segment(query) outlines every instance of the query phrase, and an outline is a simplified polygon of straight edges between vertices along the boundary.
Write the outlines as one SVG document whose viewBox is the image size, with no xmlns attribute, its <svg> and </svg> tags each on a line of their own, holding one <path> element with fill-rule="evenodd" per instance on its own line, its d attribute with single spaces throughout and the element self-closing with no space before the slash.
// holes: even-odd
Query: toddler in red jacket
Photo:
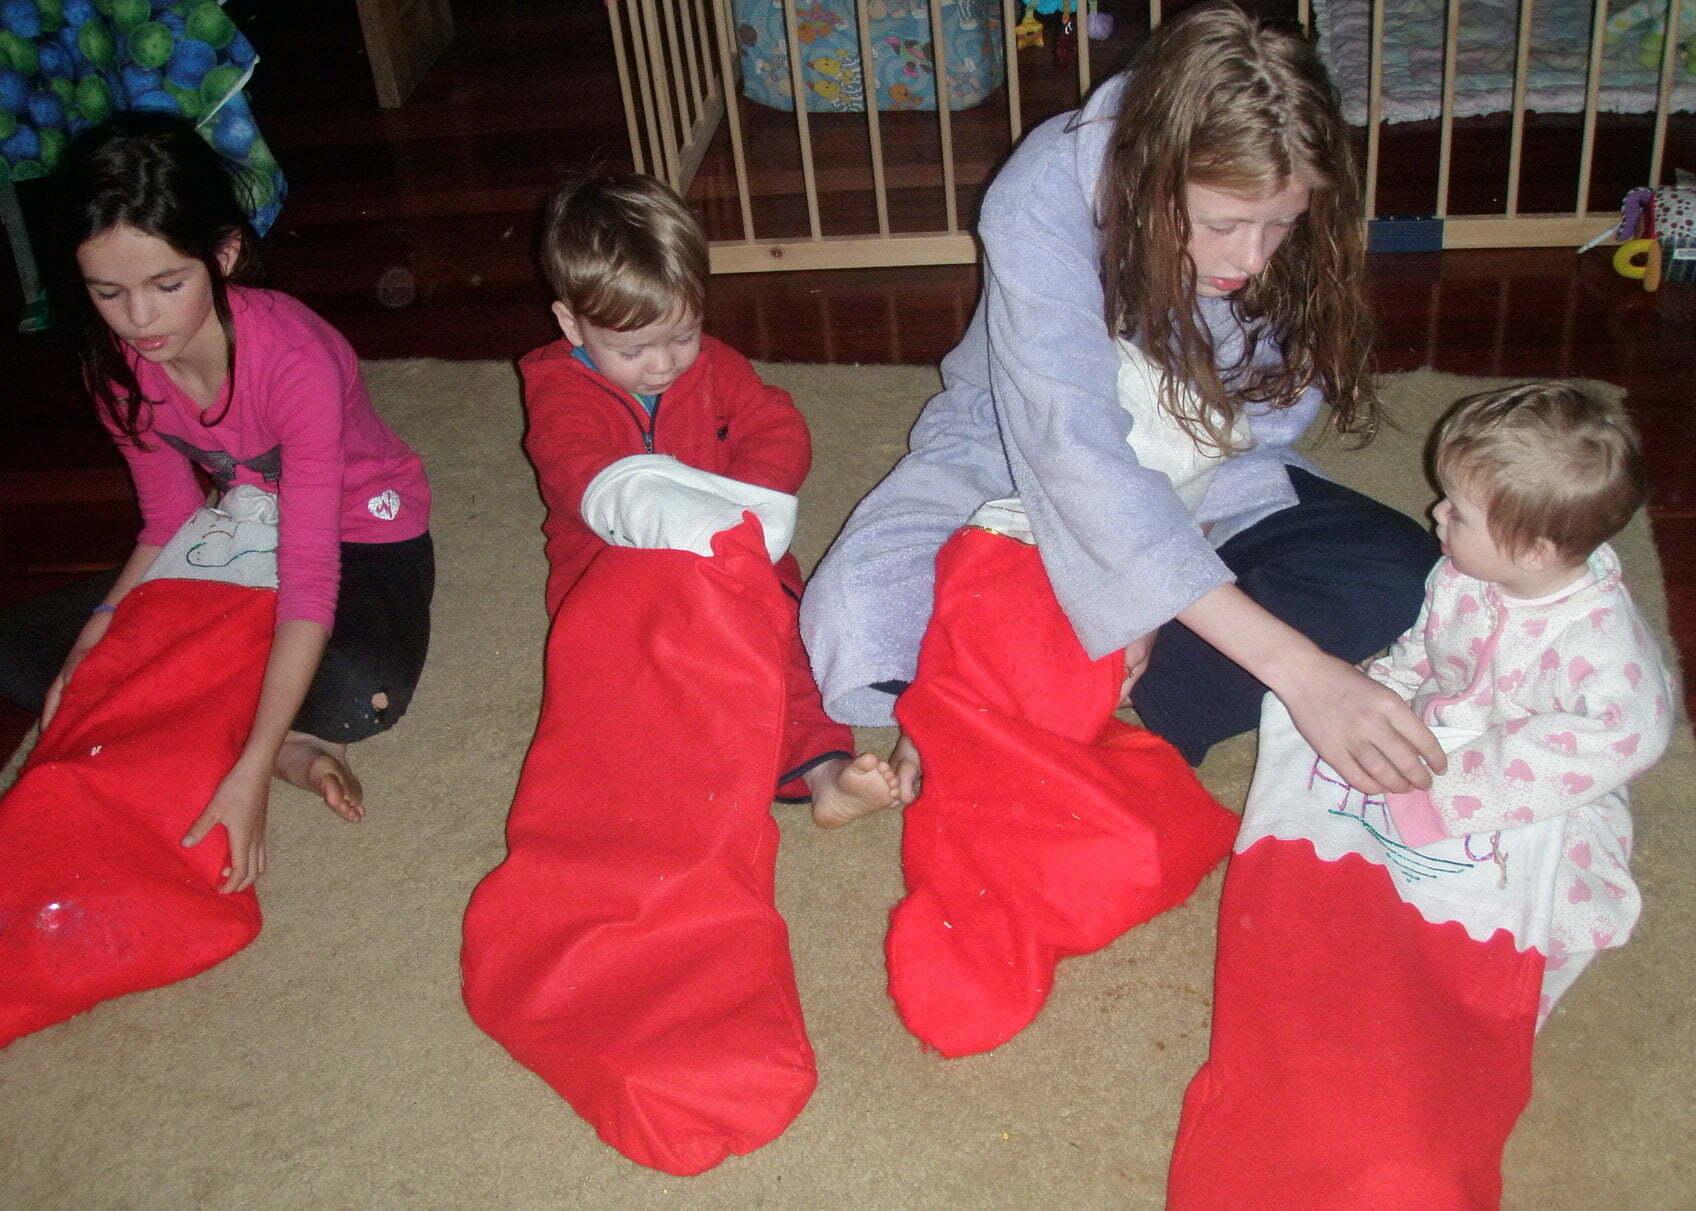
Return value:
<svg viewBox="0 0 1696 1211">
<path fill-rule="evenodd" d="M 705 236 L 690 210 L 666 185 L 648 175 L 594 175 L 562 185 L 546 204 L 541 244 L 542 264 L 556 299 L 551 308 L 565 337 L 533 351 L 520 361 L 529 424 L 525 441 L 546 504 L 547 606 L 550 617 L 604 545 L 685 549 L 709 556 L 711 535 L 736 525 L 747 511 L 759 517 L 780 583 L 796 604 L 803 586 L 798 563 L 787 550 L 798 491 L 810 466 L 810 441 L 804 420 L 786 392 L 762 383 L 746 358 L 702 331 L 708 259 Z M 873 753 L 851 754 L 852 733 L 825 714 L 796 628 L 787 673 L 788 705 L 778 798 L 812 800 L 814 822 L 829 828 L 895 803 L 897 791 L 892 769 Z"/>
</svg>

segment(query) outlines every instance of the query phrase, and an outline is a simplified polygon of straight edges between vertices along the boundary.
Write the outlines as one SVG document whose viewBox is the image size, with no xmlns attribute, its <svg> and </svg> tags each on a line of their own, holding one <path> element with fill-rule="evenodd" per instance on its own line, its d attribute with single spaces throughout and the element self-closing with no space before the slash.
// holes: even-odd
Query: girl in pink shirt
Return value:
<svg viewBox="0 0 1696 1211">
<path fill-rule="evenodd" d="M 377 417 L 346 339 L 289 296 L 235 284 L 252 277 L 257 243 L 224 163 L 189 124 L 157 115 L 124 115 L 74 140 L 63 167 L 65 245 L 84 290 L 79 348 L 86 383 L 131 470 L 145 522 L 134 551 L 119 571 L 27 604 L 0 622 L 0 652 L 13 672 L 0 692 L 42 711 L 44 727 L 79 662 L 105 633 L 115 608 L 186 519 L 206 502 L 206 482 L 220 494 L 242 483 L 276 494 L 279 506 L 276 622 L 256 713 L 245 747 L 183 842 L 194 845 L 220 823 L 228 830 L 232 856 L 222 891 L 241 891 L 265 870 L 264 826 L 271 775 L 317 792 L 345 820 L 361 819 L 364 795 L 346 760 L 346 744 L 390 727 L 409 703 L 427 648 L 434 565 L 428 526 L 429 490 L 419 458 Z"/>
</svg>

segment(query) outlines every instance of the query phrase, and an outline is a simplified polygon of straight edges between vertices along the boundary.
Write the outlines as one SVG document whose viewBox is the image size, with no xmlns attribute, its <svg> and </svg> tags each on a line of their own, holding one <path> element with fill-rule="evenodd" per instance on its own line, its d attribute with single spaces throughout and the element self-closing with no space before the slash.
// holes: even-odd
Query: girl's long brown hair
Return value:
<svg viewBox="0 0 1696 1211">
<path fill-rule="evenodd" d="M 1253 21 L 1232 3 L 1190 8 L 1155 31 L 1132 65 L 1101 180 L 1102 269 L 1107 321 L 1113 333 L 1133 341 L 1163 369 L 1162 405 L 1199 445 L 1229 451 L 1231 426 L 1248 403 L 1290 407 L 1310 384 L 1320 387 L 1337 430 L 1369 438 L 1379 419 L 1371 378 L 1371 315 L 1364 289 L 1364 237 L 1358 171 L 1333 89 L 1313 46 L 1298 33 Z M 1186 250 L 1192 233 L 1184 192 L 1186 183 L 1254 199 L 1275 195 L 1295 179 L 1311 187 L 1310 204 L 1261 274 L 1233 296 L 1231 306 L 1250 334 L 1235 366 L 1218 367 L 1212 340 L 1196 309 L 1196 269 Z M 1282 347 L 1282 364 L 1253 366 L 1258 341 L 1270 337 Z M 1182 407 L 1181 383 L 1193 389 L 1198 405 Z"/>
<path fill-rule="evenodd" d="M 188 121 L 159 113 L 125 112 L 76 136 L 68 147 L 57 180 L 60 206 L 56 226 L 60 288 L 71 310 L 83 379 L 97 406 L 127 438 L 139 444 L 150 422 L 143 409 L 156 402 L 145 398 L 127 353 L 88 298 L 76 261 L 76 252 L 85 241 L 122 224 L 160 239 L 180 254 L 203 263 L 210 277 L 214 309 L 224 333 L 228 367 L 224 400 L 200 418 L 204 426 L 219 424 L 233 402 L 236 362 L 235 328 L 229 303 L 228 284 L 255 281 L 259 275 L 258 241 L 239 196 L 244 183 L 238 168 L 222 159 Z M 232 240 L 238 251 L 227 275 L 218 258 Z"/>
</svg>

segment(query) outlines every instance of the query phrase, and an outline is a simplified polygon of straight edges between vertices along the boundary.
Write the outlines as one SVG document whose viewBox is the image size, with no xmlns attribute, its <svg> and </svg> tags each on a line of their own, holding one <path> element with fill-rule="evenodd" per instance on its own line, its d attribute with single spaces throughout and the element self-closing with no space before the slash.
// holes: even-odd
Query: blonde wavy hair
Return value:
<svg viewBox="0 0 1696 1211">
<path fill-rule="evenodd" d="M 1291 406 L 1311 384 L 1320 387 L 1336 430 L 1367 441 L 1379 422 L 1371 365 L 1372 323 L 1364 286 L 1365 245 L 1359 173 L 1333 88 L 1312 44 L 1301 33 L 1254 21 L 1232 3 L 1199 5 L 1161 25 L 1137 54 L 1117 119 L 1100 188 L 1106 320 L 1114 333 L 1134 342 L 1162 368 L 1162 406 L 1202 448 L 1230 450 L 1232 426 L 1249 403 Z M 1253 199 L 1275 196 L 1294 180 L 1311 188 L 1310 204 L 1261 273 L 1232 297 L 1232 306 L 1251 334 L 1237 365 L 1219 368 L 1210 335 L 1196 311 L 1196 268 L 1187 251 L 1192 228 L 1184 197 L 1186 183 Z M 1268 336 L 1282 346 L 1282 364 L 1254 367 L 1256 348 Z M 1185 409 L 1180 383 L 1194 390 L 1195 415 Z"/>
<path fill-rule="evenodd" d="M 682 312 L 700 315 L 704 310 L 706 281 L 709 273 L 707 242 L 698 220 L 679 196 L 659 179 L 642 174 L 616 175 L 597 172 L 569 180 L 556 189 L 545 203 L 538 256 L 554 295 L 581 321 L 616 331 L 634 330 Z"/>
</svg>

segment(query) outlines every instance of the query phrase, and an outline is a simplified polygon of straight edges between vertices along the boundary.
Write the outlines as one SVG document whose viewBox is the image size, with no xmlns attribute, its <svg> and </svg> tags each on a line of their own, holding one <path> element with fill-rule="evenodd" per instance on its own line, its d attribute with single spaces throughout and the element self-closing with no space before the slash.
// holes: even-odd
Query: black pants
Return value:
<svg viewBox="0 0 1696 1211">
<path fill-rule="evenodd" d="M 1414 622 L 1423 598 L 1424 581 L 1441 553 L 1434 536 L 1407 516 L 1361 494 L 1293 467 L 1288 472 L 1299 502 L 1268 517 L 1226 542 L 1217 553 L 1236 576 L 1238 587 L 1269 612 L 1308 636 L 1324 651 L 1354 664 L 1384 649 Z M 1191 764 L 1199 764 L 1213 743 L 1257 727 L 1266 686 L 1175 619 L 1159 629 L 1146 670 L 1133 689 L 1132 701 L 1144 725 L 1174 744 Z"/>
<path fill-rule="evenodd" d="M 334 627 L 319 667 L 293 725 L 296 730 L 333 742 L 353 742 L 389 729 L 406 711 L 420 676 L 428 648 L 435 573 L 432 538 L 427 534 L 395 543 L 342 543 L 341 576 Z M 26 710 L 37 712 L 91 611 L 109 593 L 119 574 L 115 569 L 0 610 L 0 695 Z"/>
</svg>

